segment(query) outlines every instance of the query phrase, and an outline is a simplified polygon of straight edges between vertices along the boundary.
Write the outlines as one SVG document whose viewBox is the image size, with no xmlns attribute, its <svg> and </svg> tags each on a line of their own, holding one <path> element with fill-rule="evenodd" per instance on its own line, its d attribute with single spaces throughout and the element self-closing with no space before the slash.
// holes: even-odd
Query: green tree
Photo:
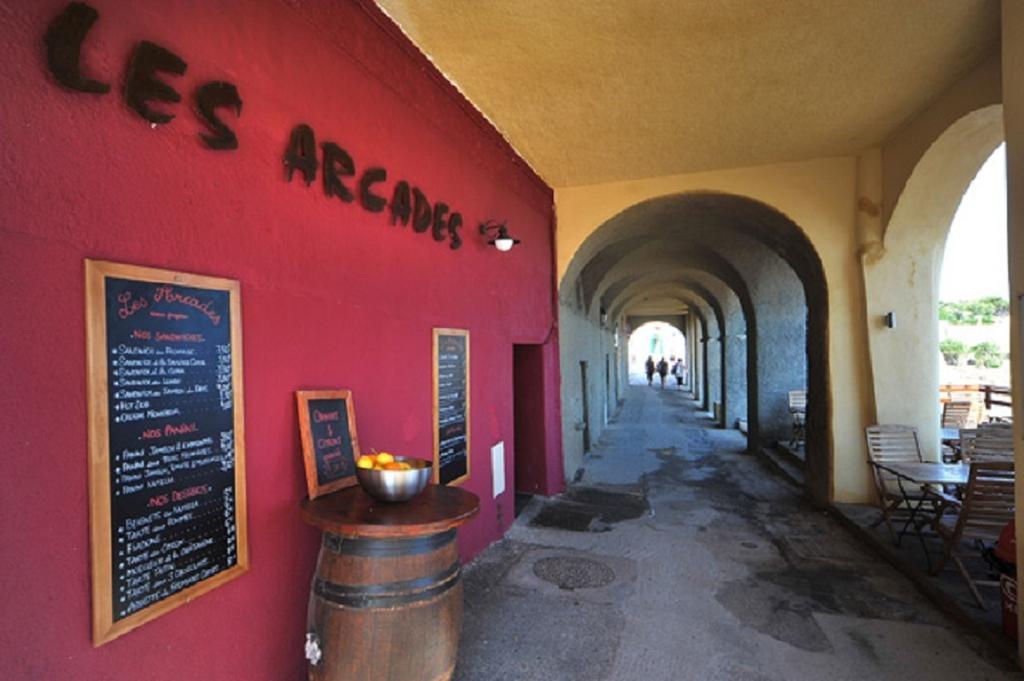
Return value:
<svg viewBox="0 0 1024 681">
<path fill-rule="evenodd" d="M 997 317 L 1006 316 L 1009 311 L 1009 303 L 1007 299 L 996 296 L 991 296 L 973 300 L 953 302 L 940 302 L 938 314 L 940 320 L 946 321 L 954 325 L 989 325 L 994 323 Z"/>
<path fill-rule="evenodd" d="M 991 342 L 982 342 L 972 347 L 970 351 L 975 360 L 977 365 L 993 369 L 1001 367 L 1003 362 L 1003 355 L 998 345 Z"/>
<path fill-rule="evenodd" d="M 939 347 L 944 359 L 945 363 L 950 366 L 957 366 L 960 362 L 961 357 L 966 353 L 967 349 L 966 345 L 961 341 L 953 339 L 945 339 L 940 342 Z"/>
<path fill-rule="evenodd" d="M 1003 316 L 1009 314 L 1009 302 L 1007 299 L 997 296 L 990 296 L 981 299 L 982 302 L 990 306 L 995 316 Z"/>
</svg>

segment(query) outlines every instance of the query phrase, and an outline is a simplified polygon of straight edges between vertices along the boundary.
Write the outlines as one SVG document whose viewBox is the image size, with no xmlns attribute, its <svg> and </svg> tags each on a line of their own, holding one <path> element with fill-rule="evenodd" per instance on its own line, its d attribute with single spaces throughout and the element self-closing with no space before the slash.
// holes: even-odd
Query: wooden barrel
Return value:
<svg viewBox="0 0 1024 681">
<path fill-rule="evenodd" d="M 455 529 L 479 513 L 479 499 L 472 493 L 457 487 L 430 485 L 418 496 L 401 504 L 377 501 L 357 486 L 302 502 L 302 518 L 322 531 L 322 541 L 310 598 L 308 633 L 319 643 L 320 659 L 309 666 L 310 681 L 439 681 L 451 678 L 455 666 L 462 619 L 462 591 Z"/>
<path fill-rule="evenodd" d="M 450 679 L 455 666 L 462 621 L 462 588 L 455 529 L 438 533 L 404 538 L 350 538 L 324 531 L 310 597 L 310 630 L 321 643 L 322 658 L 308 668 L 310 681 L 440 681 Z"/>
</svg>

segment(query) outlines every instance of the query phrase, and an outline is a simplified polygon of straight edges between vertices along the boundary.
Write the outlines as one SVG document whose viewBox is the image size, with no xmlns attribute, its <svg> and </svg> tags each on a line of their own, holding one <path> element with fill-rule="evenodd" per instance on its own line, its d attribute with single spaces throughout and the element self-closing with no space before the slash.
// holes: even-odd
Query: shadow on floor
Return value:
<svg viewBox="0 0 1024 681">
<path fill-rule="evenodd" d="M 714 428 L 688 397 L 643 386 L 632 386 L 619 418 L 607 429 L 580 471 L 580 481 L 559 497 L 533 497 L 503 539 L 486 550 L 464 569 L 465 615 L 455 681 L 640 681 L 909 681 L 991 681 L 1022 678 L 1008 654 L 930 603 L 925 592 L 843 529 L 857 524 L 808 505 L 795 487 L 768 473 L 761 459 L 747 453 L 746 440 L 738 431 Z"/>
<path fill-rule="evenodd" d="M 638 518 L 648 511 L 648 502 L 639 486 L 623 485 L 613 489 L 607 486 L 603 488 L 578 486 L 572 487 L 558 498 L 543 505 L 530 521 L 530 527 L 543 527 L 581 532 L 608 532 L 613 524 L 626 520 Z"/>
<path fill-rule="evenodd" d="M 925 528 L 920 539 L 911 528 L 897 545 L 884 522 L 872 527 L 881 515 L 877 507 L 860 504 L 835 504 L 833 507 L 839 520 L 889 562 L 906 574 L 936 604 L 977 632 L 1007 655 L 1015 658 L 1017 653 L 1015 642 L 1003 635 L 1002 624 L 1001 593 L 999 587 L 979 587 L 986 606 L 983 610 L 973 598 L 966 583 L 950 560 L 939 575 L 930 575 L 930 566 L 938 562 L 943 546 L 941 539 Z M 999 579 L 984 560 L 979 550 L 964 550 L 965 564 L 972 577 L 983 579 Z M 893 523 L 898 533 L 900 528 L 899 523 Z"/>
</svg>

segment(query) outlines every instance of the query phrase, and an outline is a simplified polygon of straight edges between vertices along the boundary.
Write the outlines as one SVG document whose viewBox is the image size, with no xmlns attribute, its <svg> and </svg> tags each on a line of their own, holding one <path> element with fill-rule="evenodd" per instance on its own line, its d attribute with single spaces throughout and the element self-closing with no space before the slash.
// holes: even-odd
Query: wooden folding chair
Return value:
<svg viewBox="0 0 1024 681">
<path fill-rule="evenodd" d="M 951 401 L 943 404 L 941 427 L 951 429 L 968 429 L 977 427 L 980 414 L 980 404 L 972 401 Z"/>
<path fill-rule="evenodd" d="M 943 408 L 941 420 L 941 428 L 959 431 L 961 435 L 965 430 L 976 429 L 980 420 L 983 403 L 973 400 L 954 400 L 943 403 Z M 946 463 L 952 463 L 962 458 L 962 439 L 956 441 L 944 439 L 942 447 L 942 460 Z"/>
<path fill-rule="evenodd" d="M 997 540 L 1002 529 L 1014 516 L 1014 466 L 1012 462 L 977 461 L 972 463 L 968 485 L 959 514 L 954 520 L 940 515 L 934 527 L 944 542 L 943 553 L 931 573 L 938 574 L 950 558 L 966 582 L 979 607 L 985 609 L 985 605 L 977 586 L 998 586 L 999 581 L 973 579 L 963 563 L 962 557 L 965 542 L 976 552 Z"/>
<path fill-rule="evenodd" d="M 963 462 L 968 462 L 970 454 L 973 450 L 973 446 L 979 430 L 975 429 L 961 429 L 959 432 L 959 459 Z"/>
<path fill-rule="evenodd" d="M 796 448 L 805 440 L 806 430 L 806 415 L 807 397 L 806 390 L 793 390 L 788 392 L 789 410 L 791 415 L 792 427 L 792 432 L 789 444 L 790 449 Z"/>
<path fill-rule="evenodd" d="M 1014 462 L 1014 446 L 1012 424 L 998 423 L 982 423 L 975 431 L 961 431 L 962 457 L 966 463 L 989 461 L 1001 461 Z"/>
<path fill-rule="evenodd" d="M 903 425 L 874 425 L 866 428 L 866 432 L 869 460 L 872 464 L 903 463 L 914 463 L 923 461 L 916 427 Z M 909 521 L 912 515 L 910 505 L 927 500 L 938 501 L 923 491 L 917 492 L 908 492 L 900 486 L 897 476 L 876 465 L 871 465 L 882 516 L 870 526 L 874 527 L 882 522 L 886 523 L 895 543 L 899 544 L 899 537 L 906 528 L 898 535 L 893 528 L 892 523 L 893 519 Z"/>
</svg>

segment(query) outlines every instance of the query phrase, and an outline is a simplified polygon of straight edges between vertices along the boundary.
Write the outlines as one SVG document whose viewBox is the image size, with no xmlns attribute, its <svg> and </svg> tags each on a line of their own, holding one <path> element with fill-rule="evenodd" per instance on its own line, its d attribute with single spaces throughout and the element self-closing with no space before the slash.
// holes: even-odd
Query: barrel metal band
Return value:
<svg viewBox="0 0 1024 681">
<path fill-rule="evenodd" d="M 325 601 L 338 605 L 354 608 L 387 608 L 429 600 L 451 589 L 457 584 L 460 573 L 460 566 L 457 560 L 448 567 L 439 573 L 417 579 L 359 586 L 338 584 L 326 581 L 318 577 L 314 582 L 314 593 Z"/>
<path fill-rule="evenodd" d="M 436 534 L 421 537 L 394 539 L 360 538 L 350 538 L 332 533 L 323 533 L 323 546 L 330 552 L 341 555 L 378 558 L 409 556 L 433 552 L 455 541 L 457 532 L 453 529 Z"/>
</svg>

